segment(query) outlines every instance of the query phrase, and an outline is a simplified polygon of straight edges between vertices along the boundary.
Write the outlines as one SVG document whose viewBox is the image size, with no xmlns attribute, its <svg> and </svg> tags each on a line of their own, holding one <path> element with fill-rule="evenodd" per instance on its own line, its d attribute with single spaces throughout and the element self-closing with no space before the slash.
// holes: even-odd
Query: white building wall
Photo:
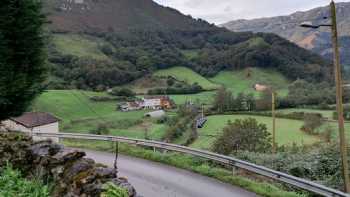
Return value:
<svg viewBox="0 0 350 197">
<path fill-rule="evenodd" d="M 34 132 L 53 133 L 59 133 L 59 123 L 57 122 L 49 124 L 36 127 L 32 128 L 28 128 L 11 120 L 7 120 L 2 122 L 6 129 L 13 131 L 27 132 L 28 133 Z M 41 140 L 50 139 L 54 142 L 58 143 L 60 139 L 56 138 L 48 138 L 38 137 L 34 137 L 32 138 L 36 141 Z"/>
<path fill-rule="evenodd" d="M 159 99 L 144 99 L 144 104 L 143 104 L 145 108 L 152 109 L 156 109 L 160 107 L 161 105 L 161 100 Z"/>
<path fill-rule="evenodd" d="M 32 131 L 34 132 L 51 133 L 59 133 L 59 124 L 57 121 L 56 123 L 46 124 L 48 125 L 43 125 L 38 127 L 34 127 Z M 52 138 L 54 137 L 48 138 L 36 137 L 32 138 L 37 141 L 37 140 L 41 140 L 50 139 L 54 142 L 58 143 L 59 141 L 59 139 L 57 138 Z"/>
</svg>

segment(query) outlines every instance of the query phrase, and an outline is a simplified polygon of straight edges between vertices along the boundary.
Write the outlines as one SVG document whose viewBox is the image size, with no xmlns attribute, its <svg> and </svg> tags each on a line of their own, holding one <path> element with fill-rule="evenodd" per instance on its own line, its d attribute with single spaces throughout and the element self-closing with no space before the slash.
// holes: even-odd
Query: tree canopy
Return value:
<svg viewBox="0 0 350 197">
<path fill-rule="evenodd" d="M 0 6 L 0 113 L 0 120 L 6 119 L 10 116 L 17 116 L 24 112 L 31 103 L 35 96 L 39 94 L 42 89 L 41 85 L 45 78 L 46 69 L 45 68 L 44 38 L 43 33 L 43 25 L 46 21 L 45 17 L 41 12 L 41 5 L 40 1 L 34 0 L 3 0 Z"/>
</svg>

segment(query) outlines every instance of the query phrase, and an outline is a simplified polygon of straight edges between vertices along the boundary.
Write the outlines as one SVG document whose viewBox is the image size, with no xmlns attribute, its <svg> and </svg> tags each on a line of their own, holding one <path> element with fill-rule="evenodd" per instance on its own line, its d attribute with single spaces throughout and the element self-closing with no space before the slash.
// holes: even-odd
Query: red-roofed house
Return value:
<svg viewBox="0 0 350 197">
<path fill-rule="evenodd" d="M 5 128 L 11 131 L 18 131 L 30 133 L 33 132 L 54 133 L 58 133 L 59 131 L 59 119 L 51 114 L 44 112 L 29 112 L 17 117 L 9 118 L 9 119 L 2 122 Z M 58 138 L 49 138 L 51 139 L 55 142 L 59 142 Z M 34 140 L 41 140 L 44 138 L 39 138 L 35 137 Z"/>
<path fill-rule="evenodd" d="M 147 109 L 171 109 L 173 107 L 172 100 L 167 96 L 146 96 L 143 100 L 143 107 Z"/>
</svg>

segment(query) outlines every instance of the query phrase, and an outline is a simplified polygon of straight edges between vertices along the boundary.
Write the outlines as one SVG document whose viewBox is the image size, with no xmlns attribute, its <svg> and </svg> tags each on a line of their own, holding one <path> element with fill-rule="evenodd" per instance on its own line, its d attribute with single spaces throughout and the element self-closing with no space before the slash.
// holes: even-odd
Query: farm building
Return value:
<svg viewBox="0 0 350 197">
<path fill-rule="evenodd" d="M 145 97 L 143 100 L 143 107 L 146 109 L 171 109 L 173 106 L 174 105 L 171 99 L 167 96 L 148 96 L 150 97 Z"/>
<path fill-rule="evenodd" d="M 121 105 L 120 106 L 121 111 L 128 112 L 126 111 L 131 111 L 138 110 L 142 109 L 142 103 L 136 102 L 128 102 L 124 103 Z"/>
<path fill-rule="evenodd" d="M 59 122 L 60 120 L 56 117 L 48 113 L 44 112 L 27 112 L 29 113 L 24 113 L 22 116 L 10 118 L 9 119 L 2 122 L 3 126 L 8 130 L 13 131 L 17 131 L 30 133 L 34 132 L 51 133 L 59 133 Z M 47 138 L 44 138 L 34 137 L 34 140 L 43 140 Z M 52 141 L 57 142 L 59 141 L 58 138 L 50 138 Z"/>
<path fill-rule="evenodd" d="M 160 118 L 166 115 L 165 111 L 163 110 L 160 110 L 151 112 L 145 114 L 145 117 L 158 118 Z"/>
<path fill-rule="evenodd" d="M 120 110 L 125 112 L 130 111 L 145 109 L 157 110 L 164 109 L 170 109 L 174 107 L 175 106 L 174 102 L 168 97 L 166 96 L 149 96 L 144 98 L 140 101 L 132 102 L 127 102 L 120 105 L 119 106 Z"/>
</svg>

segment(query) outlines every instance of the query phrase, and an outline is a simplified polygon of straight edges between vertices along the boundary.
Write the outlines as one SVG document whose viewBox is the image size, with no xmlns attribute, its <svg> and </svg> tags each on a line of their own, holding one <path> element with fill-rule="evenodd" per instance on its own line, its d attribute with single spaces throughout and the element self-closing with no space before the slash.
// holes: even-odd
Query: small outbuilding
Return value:
<svg viewBox="0 0 350 197">
<path fill-rule="evenodd" d="M 145 114 L 145 117 L 157 118 L 161 118 L 166 115 L 166 112 L 163 110 L 160 110 L 151 112 Z"/>
<path fill-rule="evenodd" d="M 18 117 L 14 117 L 10 118 L 9 119 L 2 122 L 3 126 L 7 129 L 11 131 L 17 131 L 30 133 L 34 132 L 51 133 L 59 133 L 59 123 L 60 119 L 49 113 L 43 112 L 28 112 Z M 60 140 L 57 138 L 50 138 L 53 142 L 57 142 Z M 44 138 L 34 137 L 34 140 L 41 140 L 46 139 L 48 138 Z"/>
</svg>

